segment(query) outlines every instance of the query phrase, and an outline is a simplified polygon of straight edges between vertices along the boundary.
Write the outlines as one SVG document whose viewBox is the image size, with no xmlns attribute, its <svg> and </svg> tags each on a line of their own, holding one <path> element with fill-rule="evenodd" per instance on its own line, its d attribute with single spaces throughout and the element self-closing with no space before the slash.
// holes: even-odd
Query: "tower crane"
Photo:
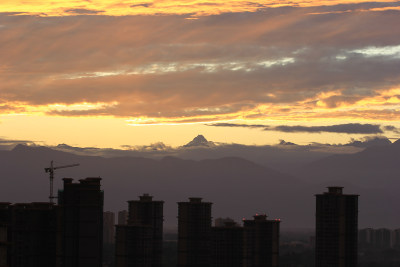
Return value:
<svg viewBox="0 0 400 267">
<path fill-rule="evenodd" d="M 49 197 L 50 203 L 54 203 L 54 199 L 57 197 L 54 197 L 53 192 L 53 188 L 54 172 L 55 170 L 63 168 L 66 168 L 78 166 L 81 164 L 73 164 L 61 166 L 56 166 L 56 168 L 53 164 L 53 159 L 50 163 L 50 167 L 44 169 L 46 173 L 49 173 L 50 177 L 50 195 Z"/>
</svg>

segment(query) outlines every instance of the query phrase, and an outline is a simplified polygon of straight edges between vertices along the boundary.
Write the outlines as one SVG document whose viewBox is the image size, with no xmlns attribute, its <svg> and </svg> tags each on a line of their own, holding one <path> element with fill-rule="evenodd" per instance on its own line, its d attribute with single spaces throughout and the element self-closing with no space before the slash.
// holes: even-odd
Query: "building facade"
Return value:
<svg viewBox="0 0 400 267">
<path fill-rule="evenodd" d="M 328 187 L 328 192 L 316 195 L 316 267 L 357 267 L 357 262 L 358 227 L 358 195 L 347 195 L 343 194 L 343 187 Z"/>
<path fill-rule="evenodd" d="M 128 212 L 127 210 L 123 210 L 118 212 L 118 225 L 126 225 L 128 221 Z"/>
<path fill-rule="evenodd" d="M 57 266 L 64 267 L 85 267 L 89 266 L 98 267 L 102 267 L 103 233 L 103 207 L 104 195 L 100 185 L 101 178 L 88 178 L 79 180 L 79 183 L 73 183 L 73 179 L 69 178 L 63 178 L 64 189 L 59 191 L 58 195 L 59 213 L 59 227 L 57 257 Z"/>
<path fill-rule="evenodd" d="M 153 197 L 148 194 L 144 194 L 141 196 L 139 196 L 139 200 L 134 200 L 128 201 L 129 210 L 128 217 L 128 225 L 132 225 L 147 226 L 151 227 L 152 231 L 152 267 L 161 267 L 162 265 L 163 234 L 163 201 L 157 201 L 153 200 Z"/>
<path fill-rule="evenodd" d="M 103 243 L 106 244 L 114 244 L 115 242 L 115 215 L 113 212 L 107 211 L 103 213 Z"/>
<path fill-rule="evenodd" d="M 115 265 L 117 267 L 152 267 L 153 261 L 152 255 L 153 253 L 153 230 L 150 226 L 138 225 L 117 225 L 116 228 Z"/>
<path fill-rule="evenodd" d="M 9 267 L 10 261 L 9 252 L 10 248 L 10 244 L 9 239 L 8 230 L 10 226 L 10 204 L 12 203 L 6 202 L 0 202 L 0 267 Z"/>
<path fill-rule="evenodd" d="M 253 220 L 244 220 L 244 237 L 243 241 L 244 245 L 243 266 L 246 267 L 277 267 L 279 262 L 279 242 L 280 220 L 267 220 L 267 215 L 255 215 Z"/>
<path fill-rule="evenodd" d="M 0 266 L 21 267 L 32 267 L 41 266 L 48 267 L 55 266 L 56 260 L 57 209 L 54 204 L 46 203 L 19 203 L 11 205 L 10 203 L 0 203 Z"/>
<path fill-rule="evenodd" d="M 221 219 L 223 220 L 216 220 L 216 226 L 212 227 L 211 238 L 211 267 L 243 267 L 243 228 L 235 223 L 232 219 L 228 220 Z"/>
<path fill-rule="evenodd" d="M 212 225 L 211 209 L 212 203 L 208 202 L 202 202 L 202 198 L 189 198 L 189 202 L 178 202 L 178 267 L 209 267 L 211 263 L 211 223 Z"/>
<path fill-rule="evenodd" d="M 137 200 L 128 201 L 129 209 L 127 223 L 116 225 L 116 267 L 162 267 L 163 235 L 163 201 L 155 201 L 151 195 L 144 194 Z M 122 223 L 127 221 L 123 218 L 121 218 Z"/>
</svg>

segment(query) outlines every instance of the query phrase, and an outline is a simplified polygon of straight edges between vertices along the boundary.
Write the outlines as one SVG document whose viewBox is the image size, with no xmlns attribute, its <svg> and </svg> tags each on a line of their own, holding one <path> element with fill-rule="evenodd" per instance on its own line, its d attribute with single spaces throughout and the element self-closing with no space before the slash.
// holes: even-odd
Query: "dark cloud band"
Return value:
<svg viewBox="0 0 400 267">
<path fill-rule="evenodd" d="M 254 128 L 260 128 L 266 131 L 276 131 L 290 133 L 298 133 L 302 132 L 307 133 L 319 133 L 323 132 L 330 133 L 335 133 L 358 134 L 380 134 L 384 132 L 384 130 L 388 130 L 393 131 L 397 128 L 393 126 L 383 126 L 376 124 L 362 124 L 356 123 L 342 124 L 326 126 L 302 126 L 298 125 L 294 126 L 289 126 L 283 125 L 275 126 L 255 124 L 254 125 L 246 124 L 217 123 L 213 124 L 208 124 L 208 126 L 225 127 L 231 127 Z"/>
</svg>

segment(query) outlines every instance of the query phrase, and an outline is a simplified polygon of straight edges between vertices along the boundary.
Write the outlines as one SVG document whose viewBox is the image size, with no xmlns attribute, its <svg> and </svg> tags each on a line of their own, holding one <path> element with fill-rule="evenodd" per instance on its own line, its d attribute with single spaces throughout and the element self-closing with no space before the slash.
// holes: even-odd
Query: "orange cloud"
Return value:
<svg viewBox="0 0 400 267">
<path fill-rule="evenodd" d="M 376 120 L 392 119 L 398 110 L 400 50 L 400 28 L 386 26 L 400 24 L 398 13 L 352 12 L 323 14 L 340 8 L 358 10 L 359 6 L 350 5 L 343 7 L 288 8 L 269 9 L 257 12 L 203 17 L 197 20 L 185 20 L 184 16 L 85 16 L 54 18 L 29 16 L 13 16 L 1 14 L 0 39 L 0 104 L 3 103 L 2 113 L 23 113 L 70 117 L 94 117 L 103 116 L 124 118 L 135 124 L 176 124 L 224 121 L 236 119 L 253 120 L 265 119 L 280 120 L 314 120 L 338 116 L 359 117 L 365 110 L 365 116 L 372 119 L 376 113 Z M 65 6 L 69 13 L 98 14 L 87 6 Z M 153 3 L 138 3 L 138 8 L 153 8 Z M 209 4 L 193 1 L 192 5 L 203 7 Z M 311 9 L 320 14 L 310 16 Z M 161 5 L 168 2 L 156 2 Z M 214 7 L 222 4 L 217 2 Z"/>
<path fill-rule="evenodd" d="M 93 15 L 97 14 L 115 16 L 138 15 L 172 14 L 185 15 L 190 14 L 195 16 L 214 15 L 225 13 L 244 12 L 255 12 L 261 8 L 289 6 L 302 7 L 331 6 L 341 4 L 352 4 L 363 3 L 366 1 L 356 0 L 339 0 L 311 1 L 297 0 L 291 1 L 283 0 L 261 1 L 226 0 L 202 1 L 197 0 L 193 1 L 177 1 L 164 0 L 148 1 L 146 0 L 137 2 L 116 0 L 98 0 L 84 1 L 56 0 L 51 2 L 31 0 L 3 0 L 0 4 L 0 12 L 14 12 L 24 14 L 43 16 L 64 16 L 79 15 L 83 14 L 88 15 Z M 391 0 L 380 0 L 375 2 L 383 3 L 392 2 Z"/>
</svg>

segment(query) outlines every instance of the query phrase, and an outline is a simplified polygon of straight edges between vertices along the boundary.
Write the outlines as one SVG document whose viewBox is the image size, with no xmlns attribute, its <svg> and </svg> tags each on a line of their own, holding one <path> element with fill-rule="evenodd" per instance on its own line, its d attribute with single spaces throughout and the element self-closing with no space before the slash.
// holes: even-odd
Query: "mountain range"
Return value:
<svg viewBox="0 0 400 267">
<path fill-rule="evenodd" d="M 43 171 L 53 159 L 56 166 L 79 163 L 80 167 L 75 167 L 56 170 L 55 188 L 62 189 L 62 177 L 70 177 L 78 179 L 88 177 L 101 177 L 105 196 L 105 210 L 117 211 L 128 208 L 126 201 L 137 199 L 142 193 L 150 193 L 156 199 L 165 200 L 165 225 L 172 227 L 176 225 L 177 207 L 176 201 L 185 201 L 189 197 L 202 197 L 207 201 L 213 202 L 213 217 L 232 217 L 239 221 L 242 217 L 249 218 L 256 213 L 266 213 L 271 218 L 278 218 L 282 220 L 282 227 L 293 228 L 311 228 L 314 224 L 315 195 L 324 192 L 327 186 L 345 186 L 345 193 L 360 194 L 360 227 L 385 227 L 398 228 L 400 224 L 400 214 L 395 203 L 400 201 L 397 189 L 400 185 L 400 141 L 393 143 L 369 147 L 356 153 L 330 155 L 290 168 L 277 170 L 240 157 L 228 157 L 198 160 L 185 159 L 169 156 L 157 159 L 140 157 L 107 157 L 79 155 L 45 147 L 18 145 L 11 151 L 0 151 L 0 201 L 21 202 L 48 201 L 49 191 L 49 176 Z"/>
</svg>

